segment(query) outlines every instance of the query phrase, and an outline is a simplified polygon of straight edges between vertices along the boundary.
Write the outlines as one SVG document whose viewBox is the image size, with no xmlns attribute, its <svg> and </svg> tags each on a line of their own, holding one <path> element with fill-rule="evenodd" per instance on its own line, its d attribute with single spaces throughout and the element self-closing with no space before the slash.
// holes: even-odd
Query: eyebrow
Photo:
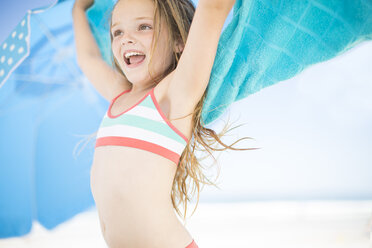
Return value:
<svg viewBox="0 0 372 248">
<path fill-rule="evenodd" d="M 154 18 L 150 17 L 138 17 L 134 19 L 137 20 L 141 20 L 146 19 L 151 20 Z M 111 24 L 111 28 L 112 28 L 120 23 L 117 23 L 119 22 L 115 23 L 112 25 Z"/>
</svg>

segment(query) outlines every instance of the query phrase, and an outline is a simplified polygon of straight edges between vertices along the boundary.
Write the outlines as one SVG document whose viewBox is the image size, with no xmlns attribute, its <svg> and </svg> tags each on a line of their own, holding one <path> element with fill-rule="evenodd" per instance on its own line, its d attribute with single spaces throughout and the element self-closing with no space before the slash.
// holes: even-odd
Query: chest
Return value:
<svg viewBox="0 0 372 248">
<path fill-rule="evenodd" d="M 151 108 L 158 113 L 159 117 L 160 118 L 167 123 L 167 125 L 182 136 L 186 137 L 188 140 L 191 138 L 192 122 L 192 113 L 185 117 L 185 113 L 183 113 L 179 110 L 177 108 L 171 98 L 167 96 L 162 88 L 158 85 L 152 90 L 149 93 L 142 96 L 130 96 L 125 94 L 116 99 L 111 105 L 107 113 L 116 118 L 126 114 L 137 113 L 143 111 L 141 115 L 145 117 L 147 113 L 146 112 L 147 109 L 142 107 L 147 107 Z"/>
</svg>

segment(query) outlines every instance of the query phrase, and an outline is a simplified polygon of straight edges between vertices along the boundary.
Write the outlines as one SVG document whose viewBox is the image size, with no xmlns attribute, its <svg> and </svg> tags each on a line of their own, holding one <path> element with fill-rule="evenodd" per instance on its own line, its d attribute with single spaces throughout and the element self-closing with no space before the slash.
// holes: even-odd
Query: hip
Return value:
<svg viewBox="0 0 372 248">
<path fill-rule="evenodd" d="M 150 211 L 145 213 L 133 212 L 125 212 L 125 208 L 123 208 L 122 213 L 117 213 L 116 216 L 98 211 L 99 217 L 101 224 L 102 233 L 107 244 L 111 248 L 121 247 L 140 248 L 158 248 L 178 248 L 193 247 L 195 246 L 190 246 L 193 240 L 192 236 L 177 217 L 174 211 L 172 209 L 172 213 L 160 213 L 160 211 Z"/>
</svg>

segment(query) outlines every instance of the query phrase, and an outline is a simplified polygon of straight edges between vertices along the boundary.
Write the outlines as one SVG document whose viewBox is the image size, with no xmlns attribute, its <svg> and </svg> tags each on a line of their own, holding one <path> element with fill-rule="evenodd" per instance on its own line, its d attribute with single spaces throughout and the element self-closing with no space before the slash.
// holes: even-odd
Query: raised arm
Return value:
<svg viewBox="0 0 372 248">
<path fill-rule="evenodd" d="M 94 86 L 99 93 L 107 100 L 110 101 L 117 95 L 127 89 L 130 89 L 131 85 L 126 79 L 126 78 L 109 66 L 103 59 L 98 46 L 93 35 L 88 22 L 85 11 L 93 4 L 94 0 L 76 0 L 73 7 L 72 11 L 74 32 L 78 65 L 88 79 Z"/>
<path fill-rule="evenodd" d="M 207 87 L 209 81 L 210 75 L 216 54 L 218 43 L 223 25 L 236 0 L 200 0 L 197 6 L 186 43 L 183 52 L 173 76 L 169 84 L 168 91 L 169 97 L 174 101 L 176 105 L 183 108 L 181 112 L 188 114 L 192 112 L 204 93 Z"/>
</svg>

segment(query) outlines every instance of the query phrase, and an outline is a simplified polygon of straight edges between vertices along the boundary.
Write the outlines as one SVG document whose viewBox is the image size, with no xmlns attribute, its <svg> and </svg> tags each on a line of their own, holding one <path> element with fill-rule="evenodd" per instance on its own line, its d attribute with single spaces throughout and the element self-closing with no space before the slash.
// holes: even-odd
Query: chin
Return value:
<svg viewBox="0 0 372 248">
<path fill-rule="evenodd" d="M 134 75 L 128 76 L 126 75 L 127 78 L 129 82 L 135 85 L 136 85 L 147 82 L 149 79 L 150 81 L 149 77 L 141 77 L 138 75 Z"/>
</svg>

